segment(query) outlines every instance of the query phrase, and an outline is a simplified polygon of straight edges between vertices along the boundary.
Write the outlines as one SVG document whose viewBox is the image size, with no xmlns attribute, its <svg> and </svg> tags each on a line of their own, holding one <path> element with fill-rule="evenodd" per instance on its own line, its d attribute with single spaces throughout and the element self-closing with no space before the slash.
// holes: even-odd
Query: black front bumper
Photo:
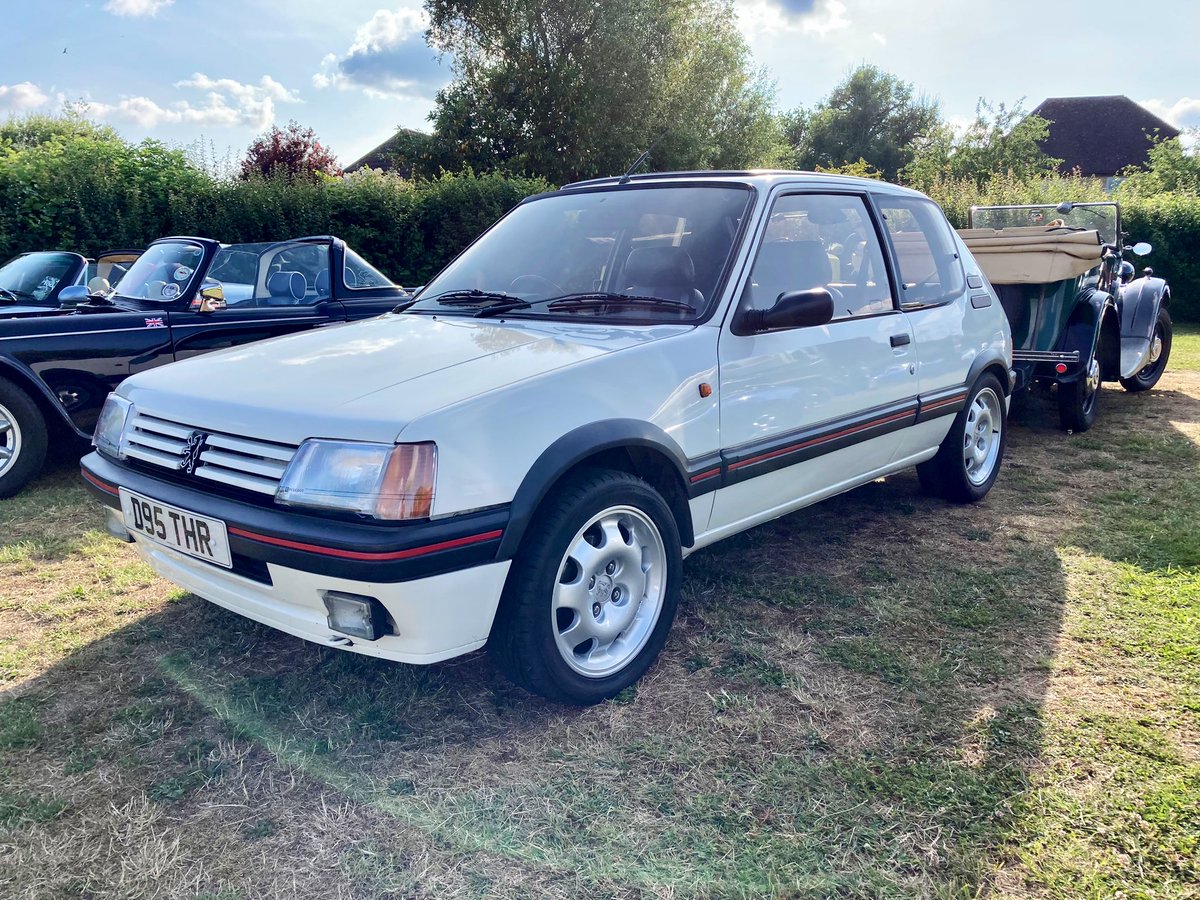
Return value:
<svg viewBox="0 0 1200 900">
<path fill-rule="evenodd" d="M 376 583 L 397 583 L 496 562 L 501 539 L 510 519 L 508 506 L 429 521 L 406 523 L 375 523 L 344 521 L 296 511 L 254 505 L 152 477 L 92 452 L 81 461 L 81 473 L 88 489 L 104 504 L 119 511 L 118 487 L 226 523 L 235 571 L 249 572 L 268 563 L 317 574 Z"/>
</svg>

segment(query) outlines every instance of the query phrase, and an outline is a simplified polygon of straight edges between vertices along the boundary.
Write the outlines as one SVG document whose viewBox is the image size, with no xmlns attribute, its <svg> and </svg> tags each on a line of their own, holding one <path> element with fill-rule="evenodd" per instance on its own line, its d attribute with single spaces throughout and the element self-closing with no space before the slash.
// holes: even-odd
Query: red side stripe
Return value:
<svg viewBox="0 0 1200 900">
<path fill-rule="evenodd" d="M 705 471 L 691 477 L 690 482 L 695 483 L 719 475 L 721 471 L 720 466 L 712 469 Z"/>
<path fill-rule="evenodd" d="M 729 465 L 730 471 L 788 454 L 798 450 L 870 429 L 885 424 L 915 415 L 916 409 L 907 411 L 874 420 L 836 432 L 793 445 Z"/>
<path fill-rule="evenodd" d="M 499 538 L 504 532 L 500 529 L 478 534 L 398 551 L 372 552 L 345 550 L 300 542 L 261 534 L 228 525 L 228 533 L 244 538 L 290 549 L 305 551 L 338 558 L 365 561 L 396 561 L 483 542 Z"/>
<path fill-rule="evenodd" d="M 965 399 L 966 393 L 932 402 L 921 407 L 922 412 L 935 409 L 961 401 Z"/>
</svg>

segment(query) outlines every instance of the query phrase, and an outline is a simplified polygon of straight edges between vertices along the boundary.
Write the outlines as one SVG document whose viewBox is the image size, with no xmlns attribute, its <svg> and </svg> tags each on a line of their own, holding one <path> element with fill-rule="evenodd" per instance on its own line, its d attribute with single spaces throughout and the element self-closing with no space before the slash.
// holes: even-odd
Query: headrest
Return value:
<svg viewBox="0 0 1200 900">
<path fill-rule="evenodd" d="M 111 290 L 111 286 L 108 280 L 100 276 L 96 276 L 89 280 L 87 286 L 89 293 L 96 294 L 101 294 L 106 293 Z"/>
<path fill-rule="evenodd" d="M 624 282 L 629 285 L 644 285 L 692 287 L 695 281 L 695 271 L 691 256 L 681 247 L 654 247 L 636 249 L 630 252 L 626 264 Z"/>
<path fill-rule="evenodd" d="M 329 269 L 322 269 L 316 277 L 314 286 L 316 292 L 319 297 L 330 297 L 331 275 Z"/>
<path fill-rule="evenodd" d="M 295 301 L 299 301 L 303 299 L 306 293 L 306 282 L 304 277 L 300 272 L 292 271 L 273 272 L 267 279 L 267 289 L 272 297 L 290 298 Z"/>
<path fill-rule="evenodd" d="M 821 242 L 816 240 L 799 241 L 780 241 L 764 244 L 761 248 L 754 270 L 754 276 L 757 283 L 775 285 L 786 284 L 789 290 L 804 290 L 829 284 L 832 279 L 832 268 L 827 254 Z"/>
<path fill-rule="evenodd" d="M 343 269 L 343 277 L 345 285 L 350 288 L 353 288 L 357 286 L 357 277 L 353 269 L 346 265 Z"/>
</svg>

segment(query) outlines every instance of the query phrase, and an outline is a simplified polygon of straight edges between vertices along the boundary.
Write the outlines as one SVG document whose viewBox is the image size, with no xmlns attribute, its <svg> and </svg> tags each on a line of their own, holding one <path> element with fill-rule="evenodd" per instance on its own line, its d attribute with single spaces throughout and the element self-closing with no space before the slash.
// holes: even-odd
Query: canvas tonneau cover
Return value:
<svg viewBox="0 0 1200 900">
<path fill-rule="evenodd" d="M 960 229 L 958 233 L 992 284 L 1041 284 L 1055 282 L 1082 275 L 1099 264 L 1102 256 L 1102 247 L 1098 230 L 1076 230 L 1039 226 L 1024 227 Z"/>
</svg>

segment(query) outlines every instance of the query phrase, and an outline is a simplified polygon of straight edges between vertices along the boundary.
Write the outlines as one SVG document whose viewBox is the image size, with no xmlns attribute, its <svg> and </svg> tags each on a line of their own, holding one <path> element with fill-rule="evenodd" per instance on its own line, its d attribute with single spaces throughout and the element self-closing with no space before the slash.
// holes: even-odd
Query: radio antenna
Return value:
<svg viewBox="0 0 1200 900">
<path fill-rule="evenodd" d="M 670 129 L 666 129 L 658 136 L 644 152 L 642 152 L 617 183 L 621 185 L 628 183 L 632 176 L 639 168 L 666 135 Z"/>
</svg>

